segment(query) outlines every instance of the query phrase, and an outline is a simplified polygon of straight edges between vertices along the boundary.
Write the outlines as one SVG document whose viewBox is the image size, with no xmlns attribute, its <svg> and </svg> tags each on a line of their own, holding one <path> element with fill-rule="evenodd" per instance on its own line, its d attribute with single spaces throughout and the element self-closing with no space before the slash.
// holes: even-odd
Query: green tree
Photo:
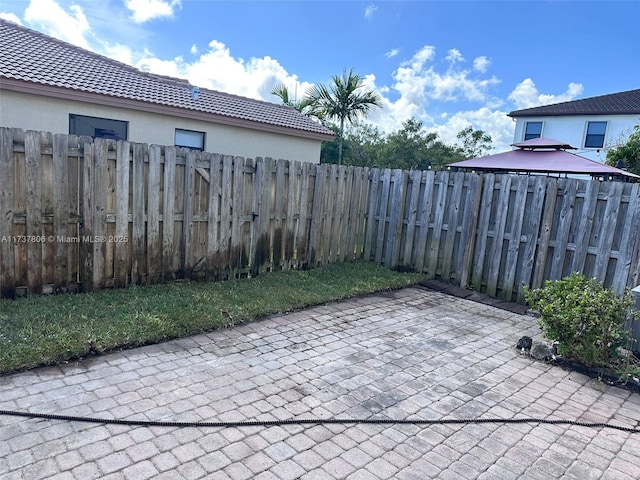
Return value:
<svg viewBox="0 0 640 480">
<path fill-rule="evenodd" d="M 322 84 L 311 87 L 305 95 L 311 103 L 311 112 L 320 119 L 335 120 L 339 121 L 338 138 L 338 164 L 342 163 L 345 121 L 352 122 L 360 116 L 368 114 L 372 108 L 381 106 L 381 98 L 375 91 L 361 91 L 363 84 L 363 79 L 351 70 L 347 72 L 345 68 L 341 77 L 337 75 L 332 77 L 332 83 L 328 86 Z"/>
<path fill-rule="evenodd" d="M 456 134 L 458 139 L 462 141 L 462 153 L 467 159 L 480 157 L 483 156 L 492 150 L 492 137 L 482 130 L 474 130 L 472 126 L 468 126 Z"/>
<path fill-rule="evenodd" d="M 295 98 L 295 96 L 291 96 L 287 87 L 283 83 L 279 83 L 272 89 L 271 93 L 281 99 L 281 100 L 284 105 L 292 107 L 304 114 L 310 116 L 313 110 L 311 100 L 306 97 L 299 99 Z"/>
<path fill-rule="evenodd" d="M 384 141 L 384 135 L 378 128 L 371 124 L 355 121 L 345 132 L 343 159 L 343 163 L 349 165 L 375 167 L 379 165 L 379 154 Z"/>
<path fill-rule="evenodd" d="M 606 164 L 613 166 L 622 166 L 628 171 L 635 174 L 640 175 L 640 125 L 636 125 L 633 132 L 630 136 L 626 143 L 613 148 L 608 151 L 606 159 Z"/>
<path fill-rule="evenodd" d="M 430 168 L 441 168 L 446 164 L 465 159 L 460 148 L 443 143 L 435 132 L 427 132 L 421 121 L 411 118 L 403 123 L 401 129 L 387 136 L 381 148 L 380 160 L 378 166 L 388 168 L 416 169 L 423 170 Z"/>
</svg>

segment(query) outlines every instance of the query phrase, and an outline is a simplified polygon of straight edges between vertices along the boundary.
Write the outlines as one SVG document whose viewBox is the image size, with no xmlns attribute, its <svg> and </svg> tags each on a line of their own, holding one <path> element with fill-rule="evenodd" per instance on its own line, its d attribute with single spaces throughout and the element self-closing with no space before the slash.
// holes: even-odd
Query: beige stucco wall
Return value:
<svg viewBox="0 0 640 480">
<path fill-rule="evenodd" d="M 167 116 L 128 109 L 110 107 L 4 90 L 0 90 L 0 126 L 45 131 L 56 133 L 69 133 L 69 114 L 85 115 L 129 122 L 129 141 L 163 145 L 174 145 L 176 128 L 206 132 L 206 141 L 205 150 L 210 152 L 254 158 L 264 157 L 319 163 L 321 142 L 317 140 L 297 137 L 207 122 L 174 116 Z"/>
</svg>

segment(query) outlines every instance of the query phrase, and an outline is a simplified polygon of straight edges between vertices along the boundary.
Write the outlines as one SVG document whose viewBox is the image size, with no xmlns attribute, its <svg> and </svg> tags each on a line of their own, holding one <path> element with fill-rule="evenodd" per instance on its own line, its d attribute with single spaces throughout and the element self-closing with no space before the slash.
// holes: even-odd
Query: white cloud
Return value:
<svg viewBox="0 0 640 480">
<path fill-rule="evenodd" d="M 289 74 L 273 57 L 252 58 L 247 61 L 232 56 L 230 50 L 224 43 L 214 40 L 209 43 L 208 49 L 191 62 L 187 61 L 181 56 L 167 60 L 158 58 L 148 51 L 133 63 L 137 68 L 154 73 L 188 79 L 193 85 L 266 101 L 279 102 L 277 98 L 270 93 L 276 84 L 283 83 L 294 97 L 300 98 L 312 83 L 299 81 L 296 75 Z"/>
<path fill-rule="evenodd" d="M 143 23 L 157 18 L 172 17 L 177 9 L 181 9 L 181 0 L 126 0 L 125 5 L 132 13 L 132 19 L 138 23 Z"/>
<path fill-rule="evenodd" d="M 199 50 L 196 44 L 194 44 L 191 46 L 190 53 L 193 55 L 197 55 L 199 52 Z"/>
<path fill-rule="evenodd" d="M 373 110 L 367 120 L 386 133 L 398 130 L 406 120 L 413 117 L 422 122 L 426 130 L 437 133 L 441 140 L 449 144 L 459 143 L 456 136 L 459 131 L 470 125 L 476 129 L 480 129 L 492 136 L 494 151 L 506 151 L 513 140 L 513 122 L 500 108 L 504 102 L 490 93 L 491 87 L 501 82 L 494 76 L 485 78 L 478 75 L 481 69 L 488 67 L 489 63 L 487 56 L 474 60 L 474 70 L 463 68 L 464 57 L 458 49 L 450 49 L 445 58 L 449 63 L 448 67 L 437 70 L 436 49 L 432 46 L 424 46 L 413 57 L 401 63 L 392 75 L 394 82 L 389 86 L 375 86 L 375 77 L 367 75 L 365 85 L 369 88 L 376 88 L 382 97 L 382 108 Z M 436 112 L 442 106 L 437 102 L 447 102 L 451 105 L 459 104 L 462 108 L 449 107 L 449 112 Z"/>
<path fill-rule="evenodd" d="M 403 67 L 410 67 L 414 70 L 420 70 L 426 62 L 432 60 L 435 56 L 435 46 L 428 46 L 423 47 L 414 55 L 410 61 L 404 62 L 400 65 Z"/>
<path fill-rule="evenodd" d="M 455 68 L 455 63 L 461 63 L 464 59 L 461 53 L 456 49 L 449 50 L 446 59 L 451 62 L 451 66 L 444 72 L 437 72 L 433 65 L 425 66 L 425 64 L 435 58 L 435 46 L 425 46 L 415 54 L 411 60 L 401 63 L 400 67 L 392 74 L 396 83 L 393 86 L 400 94 L 411 102 L 426 105 L 430 100 L 453 101 L 464 99 L 474 101 L 488 101 L 490 98 L 486 92 L 490 86 L 500 82 L 495 76 L 485 79 L 472 78 L 469 70 Z"/>
<path fill-rule="evenodd" d="M 517 109 L 521 109 L 569 101 L 573 100 L 583 92 L 583 85 L 579 83 L 570 83 L 565 92 L 557 95 L 549 94 L 543 94 L 539 92 L 535 84 L 531 78 L 527 78 L 520 83 L 515 88 L 510 94 L 508 99 L 513 101 Z"/>
<path fill-rule="evenodd" d="M 392 58 L 396 56 L 400 53 L 400 50 L 396 48 L 385 53 L 385 57 L 388 58 Z"/>
<path fill-rule="evenodd" d="M 490 65 L 491 63 L 490 59 L 488 57 L 484 56 L 480 56 L 480 57 L 475 58 L 473 62 L 473 66 L 474 70 L 479 71 L 477 72 L 485 73 Z"/>
<path fill-rule="evenodd" d="M 19 25 L 23 25 L 20 19 L 15 14 L 11 13 L 4 12 L 0 12 L 0 18 L 17 24 Z"/>
<path fill-rule="evenodd" d="M 130 65 L 134 65 L 134 59 L 135 53 L 128 46 L 117 43 L 118 44 L 108 44 L 103 42 L 101 45 L 101 51 L 100 53 L 113 59 L 126 64 Z"/>
<path fill-rule="evenodd" d="M 374 15 L 375 13 L 378 9 L 378 7 L 372 4 L 371 4 L 367 6 L 364 13 L 364 17 L 368 19 L 371 19 Z"/>
<path fill-rule="evenodd" d="M 480 129 L 489 134 L 492 138 L 493 153 L 511 150 L 510 144 L 513 143 L 514 127 L 513 121 L 507 116 L 507 112 L 491 109 L 486 107 L 482 107 L 476 110 L 460 111 L 446 118 L 446 122 L 438 125 L 434 125 L 431 130 L 437 132 L 439 137 L 446 143 L 451 144 L 456 144 L 459 142 L 456 136 L 461 130 L 471 125 L 475 129 Z"/>
<path fill-rule="evenodd" d="M 82 9 L 79 5 L 72 4 L 69 8 L 70 12 L 66 12 L 55 0 L 31 0 L 24 14 L 24 18 L 27 23 L 37 25 L 44 30 L 47 34 L 59 39 L 87 49 L 89 46 L 86 36 L 90 34 L 90 29 L 88 21 Z"/>
<path fill-rule="evenodd" d="M 445 58 L 452 64 L 459 63 L 457 62 L 462 62 L 465 60 L 460 51 L 454 48 L 449 50 L 447 55 Z"/>
</svg>

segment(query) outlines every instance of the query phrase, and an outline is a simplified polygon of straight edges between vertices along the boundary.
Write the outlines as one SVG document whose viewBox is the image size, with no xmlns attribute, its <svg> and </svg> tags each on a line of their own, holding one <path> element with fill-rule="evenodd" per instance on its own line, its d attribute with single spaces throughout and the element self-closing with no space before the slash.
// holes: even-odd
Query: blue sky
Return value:
<svg viewBox="0 0 640 480">
<path fill-rule="evenodd" d="M 397 130 L 405 120 L 414 116 L 448 142 L 454 142 L 456 133 L 468 125 L 485 130 L 494 137 L 496 151 L 506 150 L 513 139 L 514 122 L 505 114 L 515 109 L 640 88 L 640 1 L 352 1 L 302 1 L 126 0 L 1 0 L 0 16 L 34 29 L 148 71 L 190 79 L 191 84 L 269 101 L 279 101 L 269 93 L 275 84 L 281 82 L 300 95 L 312 84 L 329 80 L 349 67 L 365 78 L 366 87 L 375 89 L 383 96 L 384 107 L 370 115 L 369 120 L 386 132 Z"/>
</svg>

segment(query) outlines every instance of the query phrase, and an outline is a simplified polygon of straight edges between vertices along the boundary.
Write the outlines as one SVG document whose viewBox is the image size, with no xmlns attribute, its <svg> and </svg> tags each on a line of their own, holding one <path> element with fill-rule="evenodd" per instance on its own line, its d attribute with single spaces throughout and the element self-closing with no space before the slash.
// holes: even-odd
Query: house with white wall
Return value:
<svg viewBox="0 0 640 480">
<path fill-rule="evenodd" d="M 0 19 L 0 126 L 60 133 L 112 138 L 151 144 L 183 146 L 218 153 L 254 158 L 259 156 L 319 163 L 322 141 L 331 141 L 335 137 L 332 131 L 290 107 L 192 86 L 187 80 L 151 74 L 2 19 Z"/>
<path fill-rule="evenodd" d="M 640 124 L 640 89 L 632 90 L 548 105 L 512 111 L 508 115 L 516 121 L 514 143 L 541 137 L 553 138 L 576 147 L 576 154 L 604 164 L 606 158 L 606 153 L 608 149 L 626 141 L 636 125 Z"/>
</svg>

